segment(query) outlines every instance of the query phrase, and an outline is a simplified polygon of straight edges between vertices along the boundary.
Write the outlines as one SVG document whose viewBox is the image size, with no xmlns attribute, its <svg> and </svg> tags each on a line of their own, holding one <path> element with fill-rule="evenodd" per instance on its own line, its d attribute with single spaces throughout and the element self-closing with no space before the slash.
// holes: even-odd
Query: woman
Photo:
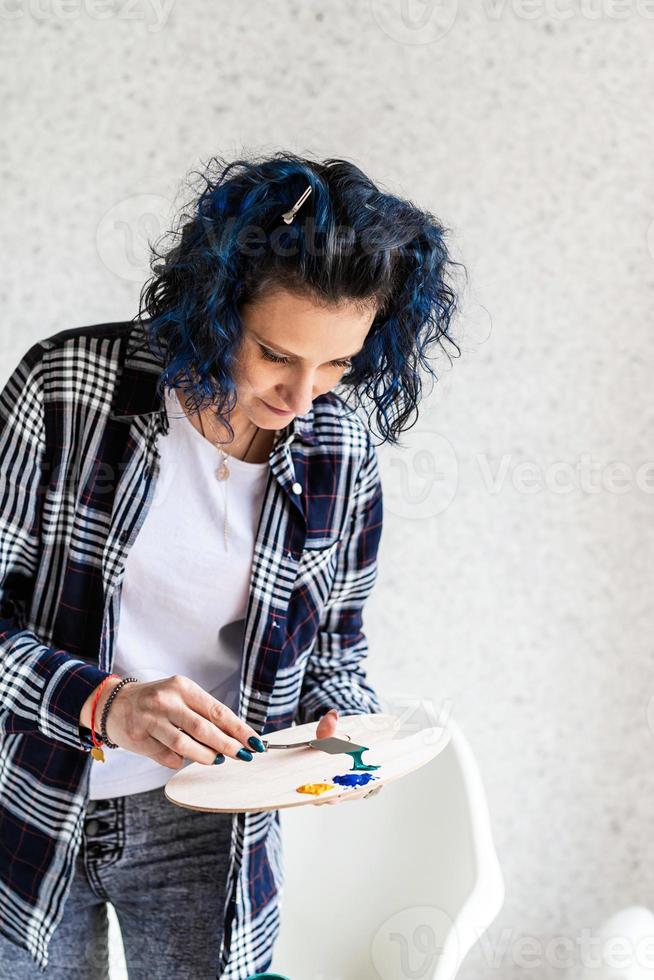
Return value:
<svg viewBox="0 0 654 980">
<path fill-rule="evenodd" d="M 155 263 L 135 320 L 65 330 L 32 345 L 0 393 L 0 620 L 2 769 L 0 784 L 0 964 L 5 976 L 33 977 L 35 963 L 52 976 L 106 977 L 107 901 L 115 904 L 130 976 L 240 978 L 269 967 L 279 924 L 278 898 L 282 879 L 279 812 L 223 814 L 191 811 L 171 805 L 162 791 L 172 772 L 191 761 L 212 765 L 233 759 L 248 765 L 264 747 L 261 734 L 314 721 L 318 738 L 338 731 L 338 714 L 365 714 L 382 710 L 361 664 L 368 653 L 361 612 L 375 580 L 382 521 L 382 493 L 374 443 L 352 408 L 370 398 L 384 441 L 397 442 L 420 397 L 429 346 L 446 342 L 455 303 L 443 230 L 432 215 L 380 190 L 355 165 L 336 158 L 319 163 L 282 151 L 264 160 L 212 161 L 190 212 L 182 215 L 176 243 Z"/>
</svg>

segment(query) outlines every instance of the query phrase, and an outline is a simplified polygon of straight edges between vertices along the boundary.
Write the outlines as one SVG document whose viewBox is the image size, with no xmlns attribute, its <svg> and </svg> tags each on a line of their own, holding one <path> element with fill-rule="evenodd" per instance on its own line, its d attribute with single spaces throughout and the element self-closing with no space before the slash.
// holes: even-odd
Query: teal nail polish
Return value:
<svg viewBox="0 0 654 980">
<path fill-rule="evenodd" d="M 246 980 L 288 980 L 290 979 L 279 974 L 265 973 L 257 973 L 246 978 Z"/>
<path fill-rule="evenodd" d="M 224 753 L 223 755 L 219 753 L 216 757 L 213 764 L 216 765 L 223 763 L 224 763 L 225 759 Z"/>
<path fill-rule="evenodd" d="M 263 752 L 267 750 L 266 749 L 261 739 L 257 736 L 253 736 L 248 739 L 248 744 L 259 752 Z"/>
<path fill-rule="evenodd" d="M 244 748 L 241 748 L 237 754 L 237 758 L 241 759 L 244 761 L 251 761 L 254 755 Z"/>
<path fill-rule="evenodd" d="M 246 980 L 288 980 L 290 979 L 280 974 L 264 973 L 257 973 L 246 978 Z"/>
</svg>

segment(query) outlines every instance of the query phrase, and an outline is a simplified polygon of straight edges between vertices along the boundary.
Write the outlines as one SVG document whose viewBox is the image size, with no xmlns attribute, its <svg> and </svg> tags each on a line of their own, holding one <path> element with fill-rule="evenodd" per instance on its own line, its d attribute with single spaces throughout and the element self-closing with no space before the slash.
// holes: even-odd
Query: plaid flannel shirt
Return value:
<svg viewBox="0 0 654 980">
<path fill-rule="evenodd" d="M 38 967 L 47 967 L 49 942 L 62 916 L 80 846 L 92 759 L 90 731 L 78 725 L 81 707 L 94 688 L 111 673 L 125 560 L 153 497 L 159 465 L 156 441 L 169 427 L 164 405 L 154 388 L 163 363 L 148 349 L 139 320 L 86 326 L 62 331 L 33 344 L 11 373 L 0 395 L 0 932 L 29 951 Z M 376 453 L 365 425 L 333 391 L 316 398 L 308 414 L 294 418 L 278 435 L 269 457 L 270 469 L 256 536 L 246 617 L 238 715 L 262 735 L 298 723 L 317 721 L 331 706 L 343 713 L 369 713 L 383 710 L 361 666 L 368 650 L 361 612 L 376 579 L 376 558 L 382 527 L 382 495 Z M 234 814 L 219 976 L 236 980 L 270 967 L 273 943 L 279 931 L 283 875 L 279 811 Z"/>
</svg>

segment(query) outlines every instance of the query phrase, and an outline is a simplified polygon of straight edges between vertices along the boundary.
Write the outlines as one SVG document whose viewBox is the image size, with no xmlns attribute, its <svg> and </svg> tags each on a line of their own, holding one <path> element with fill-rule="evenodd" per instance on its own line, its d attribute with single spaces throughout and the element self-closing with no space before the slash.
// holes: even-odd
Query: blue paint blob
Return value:
<svg viewBox="0 0 654 980">
<path fill-rule="evenodd" d="M 337 784 L 348 786 L 355 786 L 366 785 L 369 781 L 378 779 L 367 772 L 363 772 L 359 773 L 355 772 L 350 772 L 344 775 L 337 775 L 332 778 L 332 781 Z"/>
</svg>

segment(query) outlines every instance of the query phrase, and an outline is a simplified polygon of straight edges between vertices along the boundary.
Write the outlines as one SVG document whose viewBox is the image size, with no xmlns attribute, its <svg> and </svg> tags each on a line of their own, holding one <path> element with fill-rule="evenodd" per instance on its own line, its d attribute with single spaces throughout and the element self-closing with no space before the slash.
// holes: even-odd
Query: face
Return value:
<svg viewBox="0 0 654 980">
<path fill-rule="evenodd" d="M 350 366 L 350 360 L 362 347 L 375 316 L 375 309 L 371 306 L 364 312 L 350 303 L 328 308 L 317 306 L 310 300 L 280 289 L 255 303 L 245 304 L 241 311 L 244 333 L 234 377 L 237 391 L 237 403 L 229 420 L 235 427 L 247 419 L 263 429 L 277 430 L 284 427 L 297 415 L 305 415 L 316 397 L 334 388 Z M 284 414 L 274 412 L 275 408 L 284 409 Z"/>
</svg>

